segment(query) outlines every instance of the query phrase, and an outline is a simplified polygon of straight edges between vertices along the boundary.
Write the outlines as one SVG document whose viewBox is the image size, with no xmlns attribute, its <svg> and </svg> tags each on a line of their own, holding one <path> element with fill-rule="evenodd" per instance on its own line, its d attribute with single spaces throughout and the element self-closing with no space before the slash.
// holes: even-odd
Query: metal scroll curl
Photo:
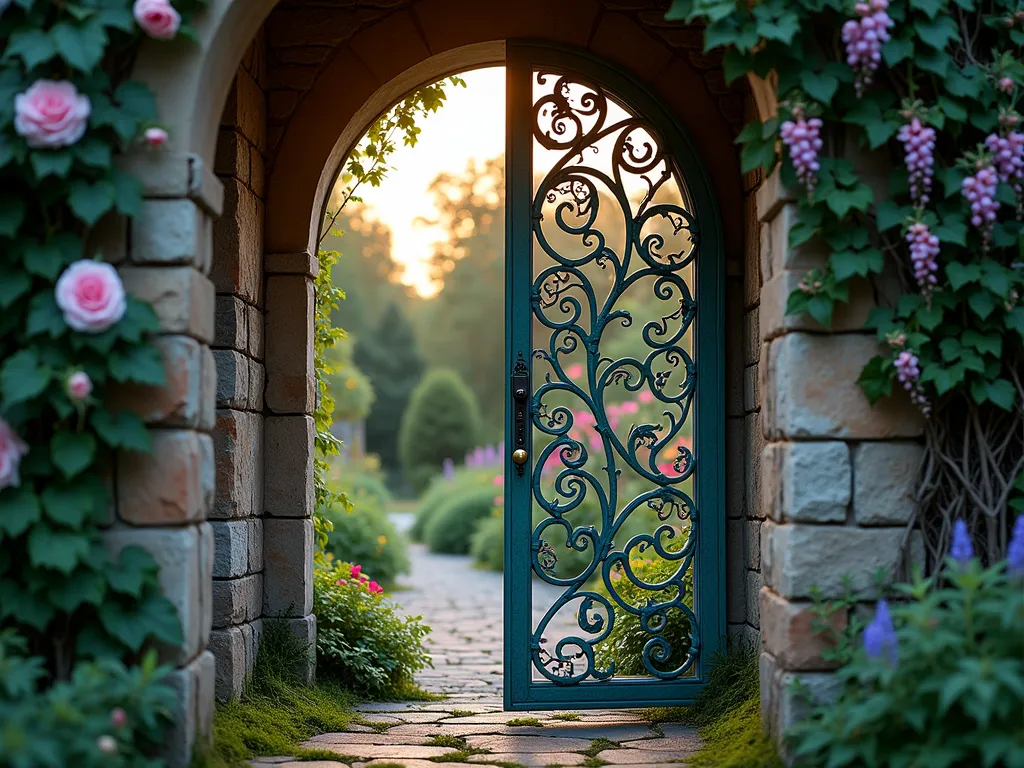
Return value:
<svg viewBox="0 0 1024 768">
<path fill-rule="evenodd" d="M 650 125 L 613 100 L 599 85 L 565 74 L 537 73 L 532 132 L 538 145 L 558 156 L 534 190 L 533 232 L 545 265 L 536 275 L 531 292 L 534 322 L 547 332 L 532 356 L 547 373 L 532 394 L 531 419 L 543 445 L 533 465 L 532 493 L 543 516 L 532 533 L 532 569 L 540 579 L 562 590 L 539 623 L 531 640 L 534 665 L 542 676 L 560 685 L 614 677 L 616 663 L 599 664 L 595 651 L 610 635 L 619 616 L 632 614 L 647 637 L 640 658 L 648 675 L 670 680 L 686 674 L 700 654 L 699 620 L 692 607 L 693 563 L 699 536 L 697 504 L 683 489 L 699 463 L 692 447 L 679 444 L 695 398 L 698 367 L 687 341 L 698 311 L 686 270 L 698 256 L 700 238 L 696 217 L 681 203 L 686 194 L 674 165 Z M 600 354 L 610 328 L 628 328 L 635 322 L 629 304 L 645 290 L 645 296 L 675 310 L 637 327 L 644 353 L 614 358 Z M 623 436 L 612 426 L 606 401 L 613 387 L 635 394 L 646 390 L 663 411 L 660 422 L 633 424 Z M 619 547 L 615 540 L 632 514 L 642 509 L 658 521 L 653 531 L 633 535 Z M 573 607 L 580 632 L 550 642 L 546 635 L 555 615 Z M 653 582 L 634 568 L 634 557 L 654 556 L 668 565 Z M 681 616 L 687 628 L 681 647 L 674 648 L 666 632 L 670 615 Z M 623 498 L 622 473 L 626 470 L 646 483 L 646 490 L 629 499 Z M 581 412 L 600 440 L 585 445 L 572 431 Z M 571 572 L 556 574 L 559 550 L 580 553 Z M 597 523 L 576 517 L 586 499 L 601 507 Z M 582 375 L 568 376 L 567 357 L 585 355 Z M 626 599 L 624 585 L 648 595 L 644 600 Z M 662 193 L 674 184 L 678 200 Z M 592 577 L 604 586 L 594 592 Z M 563 405 L 569 397 L 579 410 Z M 555 466 L 554 478 L 541 478 Z"/>
</svg>

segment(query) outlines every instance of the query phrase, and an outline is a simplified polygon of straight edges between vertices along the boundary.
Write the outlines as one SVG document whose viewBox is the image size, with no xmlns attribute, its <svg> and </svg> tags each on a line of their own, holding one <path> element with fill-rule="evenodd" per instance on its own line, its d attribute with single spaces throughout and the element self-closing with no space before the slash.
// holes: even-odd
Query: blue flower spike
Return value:
<svg viewBox="0 0 1024 768">
<path fill-rule="evenodd" d="M 973 547 L 966 523 L 962 518 L 958 518 L 954 523 L 951 547 L 950 546 L 949 556 L 961 566 L 966 566 L 974 556 L 974 552 Z"/>
<path fill-rule="evenodd" d="M 1024 576 L 1024 514 L 1019 514 L 1016 519 L 1013 527 L 1010 541 L 1007 552 L 1008 569 L 1010 573 L 1015 576 Z"/>
<path fill-rule="evenodd" d="M 885 657 L 891 667 L 896 667 L 898 659 L 898 642 L 888 604 L 885 599 L 880 599 L 877 603 L 874 619 L 864 630 L 864 647 L 868 656 L 872 658 Z"/>
</svg>

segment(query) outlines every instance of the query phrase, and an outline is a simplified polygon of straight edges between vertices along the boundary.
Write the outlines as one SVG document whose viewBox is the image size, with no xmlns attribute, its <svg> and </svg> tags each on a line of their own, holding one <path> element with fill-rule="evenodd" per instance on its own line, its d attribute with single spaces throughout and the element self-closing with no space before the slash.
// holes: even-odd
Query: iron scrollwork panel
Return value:
<svg viewBox="0 0 1024 768">
<path fill-rule="evenodd" d="M 694 356 L 693 329 L 697 308 L 693 279 L 700 237 L 685 185 L 652 126 L 613 98 L 601 86 L 574 75 L 533 72 L 533 200 L 534 274 L 531 292 L 534 388 L 529 410 L 534 430 L 532 568 L 552 597 L 530 640 L 535 676 L 561 685 L 640 674 L 670 681 L 688 675 L 700 653 L 700 627 L 693 606 L 694 566 L 700 526 L 692 480 L 699 465 L 692 426 L 698 368 Z"/>
</svg>

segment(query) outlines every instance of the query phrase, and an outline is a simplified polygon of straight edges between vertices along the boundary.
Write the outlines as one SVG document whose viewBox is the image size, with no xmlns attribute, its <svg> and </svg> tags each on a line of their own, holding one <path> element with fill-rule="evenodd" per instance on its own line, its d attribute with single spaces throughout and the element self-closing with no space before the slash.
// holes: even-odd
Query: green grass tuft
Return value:
<svg viewBox="0 0 1024 768">
<path fill-rule="evenodd" d="M 303 685 L 294 674 L 294 660 L 306 657 L 308 650 L 283 622 L 267 621 L 265 626 L 252 683 L 239 700 L 218 705 L 214 721 L 214 745 L 206 754 L 196 755 L 195 768 L 238 768 L 254 757 L 288 755 L 308 759 L 313 750 L 300 750 L 299 744 L 318 734 L 345 730 L 352 721 L 355 699 L 348 691 L 331 682 L 321 682 L 314 686 Z M 335 753 L 330 753 L 333 760 L 343 760 Z"/>
<path fill-rule="evenodd" d="M 581 718 L 580 714 L 575 712 L 564 712 L 562 713 L 558 713 L 551 715 L 551 719 L 565 721 L 579 721 Z"/>
<path fill-rule="evenodd" d="M 588 757 L 596 759 L 598 754 L 603 750 L 619 748 L 621 744 L 603 737 L 592 740 L 589 748 L 580 752 L 582 754 Z M 605 760 L 598 764 L 605 764 Z"/>
<path fill-rule="evenodd" d="M 478 713 L 474 711 L 470 710 L 454 709 L 449 713 L 451 717 L 456 718 L 472 716 Z"/>
<path fill-rule="evenodd" d="M 433 737 L 426 742 L 424 746 L 433 746 L 449 748 L 454 750 L 461 751 L 468 748 L 468 744 L 464 738 L 451 735 L 439 735 Z"/>
<path fill-rule="evenodd" d="M 602 759 L 595 756 L 587 756 L 583 764 L 584 768 L 600 768 L 601 766 L 608 765 L 608 761 Z"/>
<path fill-rule="evenodd" d="M 543 723 L 536 717 L 517 717 L 506 722 L 506 726 L 520 726 L 539 727 L 543 727 Z"/>
</svg>

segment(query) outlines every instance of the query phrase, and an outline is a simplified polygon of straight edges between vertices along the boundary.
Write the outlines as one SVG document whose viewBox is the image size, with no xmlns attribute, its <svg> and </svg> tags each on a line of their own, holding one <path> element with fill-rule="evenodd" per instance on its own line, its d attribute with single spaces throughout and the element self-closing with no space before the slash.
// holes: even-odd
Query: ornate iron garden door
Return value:
<svg viewBox="0 0 1024 768">
<path fill-rule="evenodd" d="M 717 212 L 707 179 L 684 137 L 652 97 L 622 74 L 588 58 L 542 45 L 510 43 L 507 50 L 507 270 L 508 388 L 506 399 L 505 706 L 512 710 L 682 704 L 692 700 L 706 680 L 709 658 L 725 634 L 724 587 L 722 324 L 723 273 Z"/>
</svg>

